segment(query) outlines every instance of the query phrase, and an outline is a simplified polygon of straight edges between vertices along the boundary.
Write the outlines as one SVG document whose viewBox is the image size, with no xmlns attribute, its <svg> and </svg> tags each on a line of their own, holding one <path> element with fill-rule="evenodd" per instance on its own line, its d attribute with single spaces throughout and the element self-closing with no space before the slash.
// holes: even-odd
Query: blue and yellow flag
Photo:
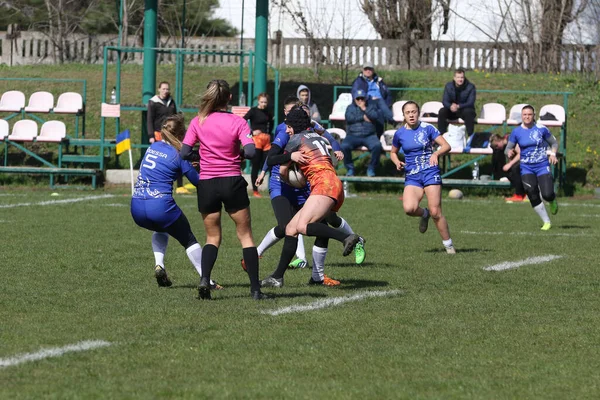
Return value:
<svg viewBox="0 0 600 400">
<path fill-rule="evenodd" d="M 126 151 L 127 150 L 131 149 L 130 131 L 129 130 L 125 130 L 125 131 L 117 135 L 116 140 L 116 154 L 118 155 Z"/>
</svg>

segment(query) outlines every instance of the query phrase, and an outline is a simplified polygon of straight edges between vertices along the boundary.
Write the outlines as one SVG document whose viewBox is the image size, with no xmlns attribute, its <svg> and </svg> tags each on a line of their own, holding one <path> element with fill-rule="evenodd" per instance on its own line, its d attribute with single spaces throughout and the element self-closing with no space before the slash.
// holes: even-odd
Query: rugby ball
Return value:
<svg viewBox="0 0 600 400">
<path fill-rule="evenodd" d="M 456 189 L 453 189 L 449 191 L 448 197 L 452 199 L 461 199 L 463 198 L 463 194 L 460 190 Z"/>
<path fill-rule="evenodd" d="M 305 177 L 296 163 L 292 163 L 288 168 L 287 181 L 292 187 L 299 188 L 303 188 L 306 186 L 307 182 Z"/>
</svg>

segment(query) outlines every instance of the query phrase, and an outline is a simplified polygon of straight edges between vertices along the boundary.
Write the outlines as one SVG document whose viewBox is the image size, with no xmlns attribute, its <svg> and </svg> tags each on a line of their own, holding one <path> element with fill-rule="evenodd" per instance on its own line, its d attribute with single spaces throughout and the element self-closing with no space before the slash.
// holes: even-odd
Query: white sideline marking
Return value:
<svg viewBox="0 0 600 400">
<path fill-rule="evenodd" d="M 483 268 L 484 270 L 489 271 L 501 271 L 505 270 L 518 268 L 525 265 L 539 264 L 551 261 L 557 259 L 561 258 L 564 256 L 552 255 L 532 257 L 520 261 L 512 262 L 505 262 Z"/>
<path fill-rule="evenodd" d="M 52 200 L 44 201 L 36 203 L 20 203 L 12 204 L 0 205 L 0 208 L 11 208 L 29 206 L 42 206 L 59 204 L 74 203 L 83 201 L 103 199 L 111 198 L 116 196 L 109 194 L 105 195 L 97 195 L 77 198 L 57 200 Z"/>
<path fill-rule="evenodd" d="M 311 303 L 304 305 L 295 305 L 268 311 L 262 311 L 263 314 L 268 314 L 274 316 L 296 312 L 312 311 L 332 306 L 336 306 L 348 302 L 356 301 L 372 297 L 381 297 L 397 295 L 403 292 L 399 290 L 391 290 L 389 291 L 368 291 L 350 296 L 338 297 L 327 299 L 317 300 Z"/>
<path fill-rule="evenodd" d="M 97 348 L 106 347 L 111 345 L 112 343 L 100 340 L 94 341 L 84 341 L 74 344 L 61 347 L 44 349 L 34 353 L 29 353 L 21 354 L 8 358 L 0 359 L 0 368 L 4 368 L 21 364 L 26 362 L 35 361 L 47 358 L 59 357 L 68 352 L 76 352 L 90 350 Z"/>
<path fill-rule="evenodd" d="M 479 235 L 514 235 L 537 236 L 564 236 L 568 237 L 591 236 L 583 233 L 582 234 L 560 233 L 556 233 L 542 232 L 538 233 L 534 232 L 487 232 L 465 231 L 459 231 L 464 234 Z"/>
</svg>

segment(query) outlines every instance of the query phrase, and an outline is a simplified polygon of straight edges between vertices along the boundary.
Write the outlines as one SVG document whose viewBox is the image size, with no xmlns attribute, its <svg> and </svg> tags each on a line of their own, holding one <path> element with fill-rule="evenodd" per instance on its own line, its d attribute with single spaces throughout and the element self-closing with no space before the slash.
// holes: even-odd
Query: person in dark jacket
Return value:
<svg viewBox="0 0 600 400">
<path fill-rule="evenodd" d="M 384 114 L 381 110 L 379 104 L 383 102 L 382 98 L 377 99 L 367 98 L 367 93 L 361 89 L 352 92 L 353 96 L 354 102 L 347 107 L 345 116 L 347 127 L 347 134 L 341 145 L 344 156 L 344 161 L 347 171 L 347 176 L 354 176 L 354 165 L 352 159 L 352 150 L 362 146 L 366 146 L 371 153 L 371 159 L 368 167 L 367 174 L 369 177 L 375 176 L 376 167 L 378 166 L 382 148 L 380 141 L 377 135 L 377 125 L 383 125 L 385 121 Z"/>
<path fill-rule="evenodd" d="M 383 99 L 388 108 L 390 108 L 392 103 L 392 97 L 387 86 L 384 82 L 383 79 L 376 74 L 373 63 L 367 61 L 363 66 L 363 70 L 354 81 L 352 85 L 352 91 L 353 93 L 358 90 L 363 90 L 368 95 L 366 98 L 370 97 L 376 100 L 379 98 Z"/>
<path fill-rule="evenodd" d="M 177 110 L 176 105 L 170 93 L 170 85 L 168 82 L 164 81 L 159 83 L 158 90 L 158 94 L 151 98 L 148 103 L 147 120 L 147 131 L 150 143 L 152 144 L 156 141 L 160 141 L 163 122 L 170 116 L 176 114 Z M 191 193 L 184 187 L 182 176 L 177 177 L 177 183 L 176 194 L 187 194 Z"/>
<path fill-rule="evenodd" d="M 455 70 L 454 74 L 453 81 L 447 83 L 444 90 L 443 101 L 442 99 L 443 107 L 439 110 L 438 119 L 438 129 L 442 134 L 447 132 L 448 128 L 448 121 L 460 118 L 464 120 L 468 136 L 473 135 L 476 115 L 475 109 L 476 93 L 475 85 L 466 79 L 465 71 L 460 68 Z"/>
</svg>

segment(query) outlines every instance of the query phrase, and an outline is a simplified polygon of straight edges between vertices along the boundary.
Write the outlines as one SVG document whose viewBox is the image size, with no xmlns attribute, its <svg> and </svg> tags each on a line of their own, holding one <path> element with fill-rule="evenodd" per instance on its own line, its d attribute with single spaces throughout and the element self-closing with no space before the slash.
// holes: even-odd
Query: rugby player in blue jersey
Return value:
<svg viewBox="0 0 600 400">
<path fill-rule="evenodd" d="M 548 231 L 551 227 L 551 222 L 541 198 L 550 203 L 550 211 L 554 216 L 558 211 L 558 206 L 554 189 L 552 176 L 550 168 L 550 164 L 556 165 L 558 161 L 556 155 L 558 144 L 556 139 L 544 125 L 535 123 L 535 109 L 530 105 L 526 105 L 521 110 L 522 124 L 511 132 L 505 152 L 510 157 L 514 157 L 516 144 L 520 149 L 520 168 L 523 184 L 531 205 L 544 223 L 540 230 Z M 547 151 L 548 146 L 552 147 L 548 155 Z"/>
<path fill-rule="evenodd" d="M 413 101 L 409 101 L 403 105 L 402 110 L 405 120 L 405 125 L 396 131 L 393 138 L 391 153 L 391 158 L 398 170 L 405 169 L 405 188 L 403 194 L 403 204 L 404 210 L 407 215 L 420 218 L 419 231 L 424 234 L 428 227 L 429 217 L 433 219 L 442 239 L 444 247 L 447 253 L 452 254 L 456 253 L 449 231 L 448 223 L 442 213 L 441 196 L 441 187 L 442 183 L 440 170 L 438 165 L 440 156 L 444 155 L 450 151 L 451 147 L 436 128 L 432 125 L 419 121 L 420 106 Z M 425 193 L 427 197 L 428 207 L 422 209 L 419 204 Z M 404 162 L 399 159 L 398 154 L 401 147 L 406 158 Z M 439 145 L 438 149 L 434 151 L 435 145 Z"/>
<path fill-rule="evenodd" d="M 198 173 L 189 162 L 181 159 L 179 152 L 182 146 L 181 142 L 186 132 L 182 114 L 176 114 L 165 118 L 161 130 L 162 140 L 153 142 L 147 150 L 142 161 L 131 202 L 131 214 L 136 224 L 143 228 L 153 231 L 152 240 L 152 246 L 155 258 L 155 275 L 158 285 L 162 287 L 168 287 L 172 285 L 165 268 L 164 259 L 168 243 L 169 235 L 175 238 L 186 250 L 187 256 L 201 277 L 201 260 L 202 250 L 191 229 L 188 220 L 176 203 L 173 197 L 173 181 L 184 174 L 192 184 L 197 185 L 199 178 Z M 211 280 L 211 285 L 216 289 L 222 288 Z"/>
</svg>

